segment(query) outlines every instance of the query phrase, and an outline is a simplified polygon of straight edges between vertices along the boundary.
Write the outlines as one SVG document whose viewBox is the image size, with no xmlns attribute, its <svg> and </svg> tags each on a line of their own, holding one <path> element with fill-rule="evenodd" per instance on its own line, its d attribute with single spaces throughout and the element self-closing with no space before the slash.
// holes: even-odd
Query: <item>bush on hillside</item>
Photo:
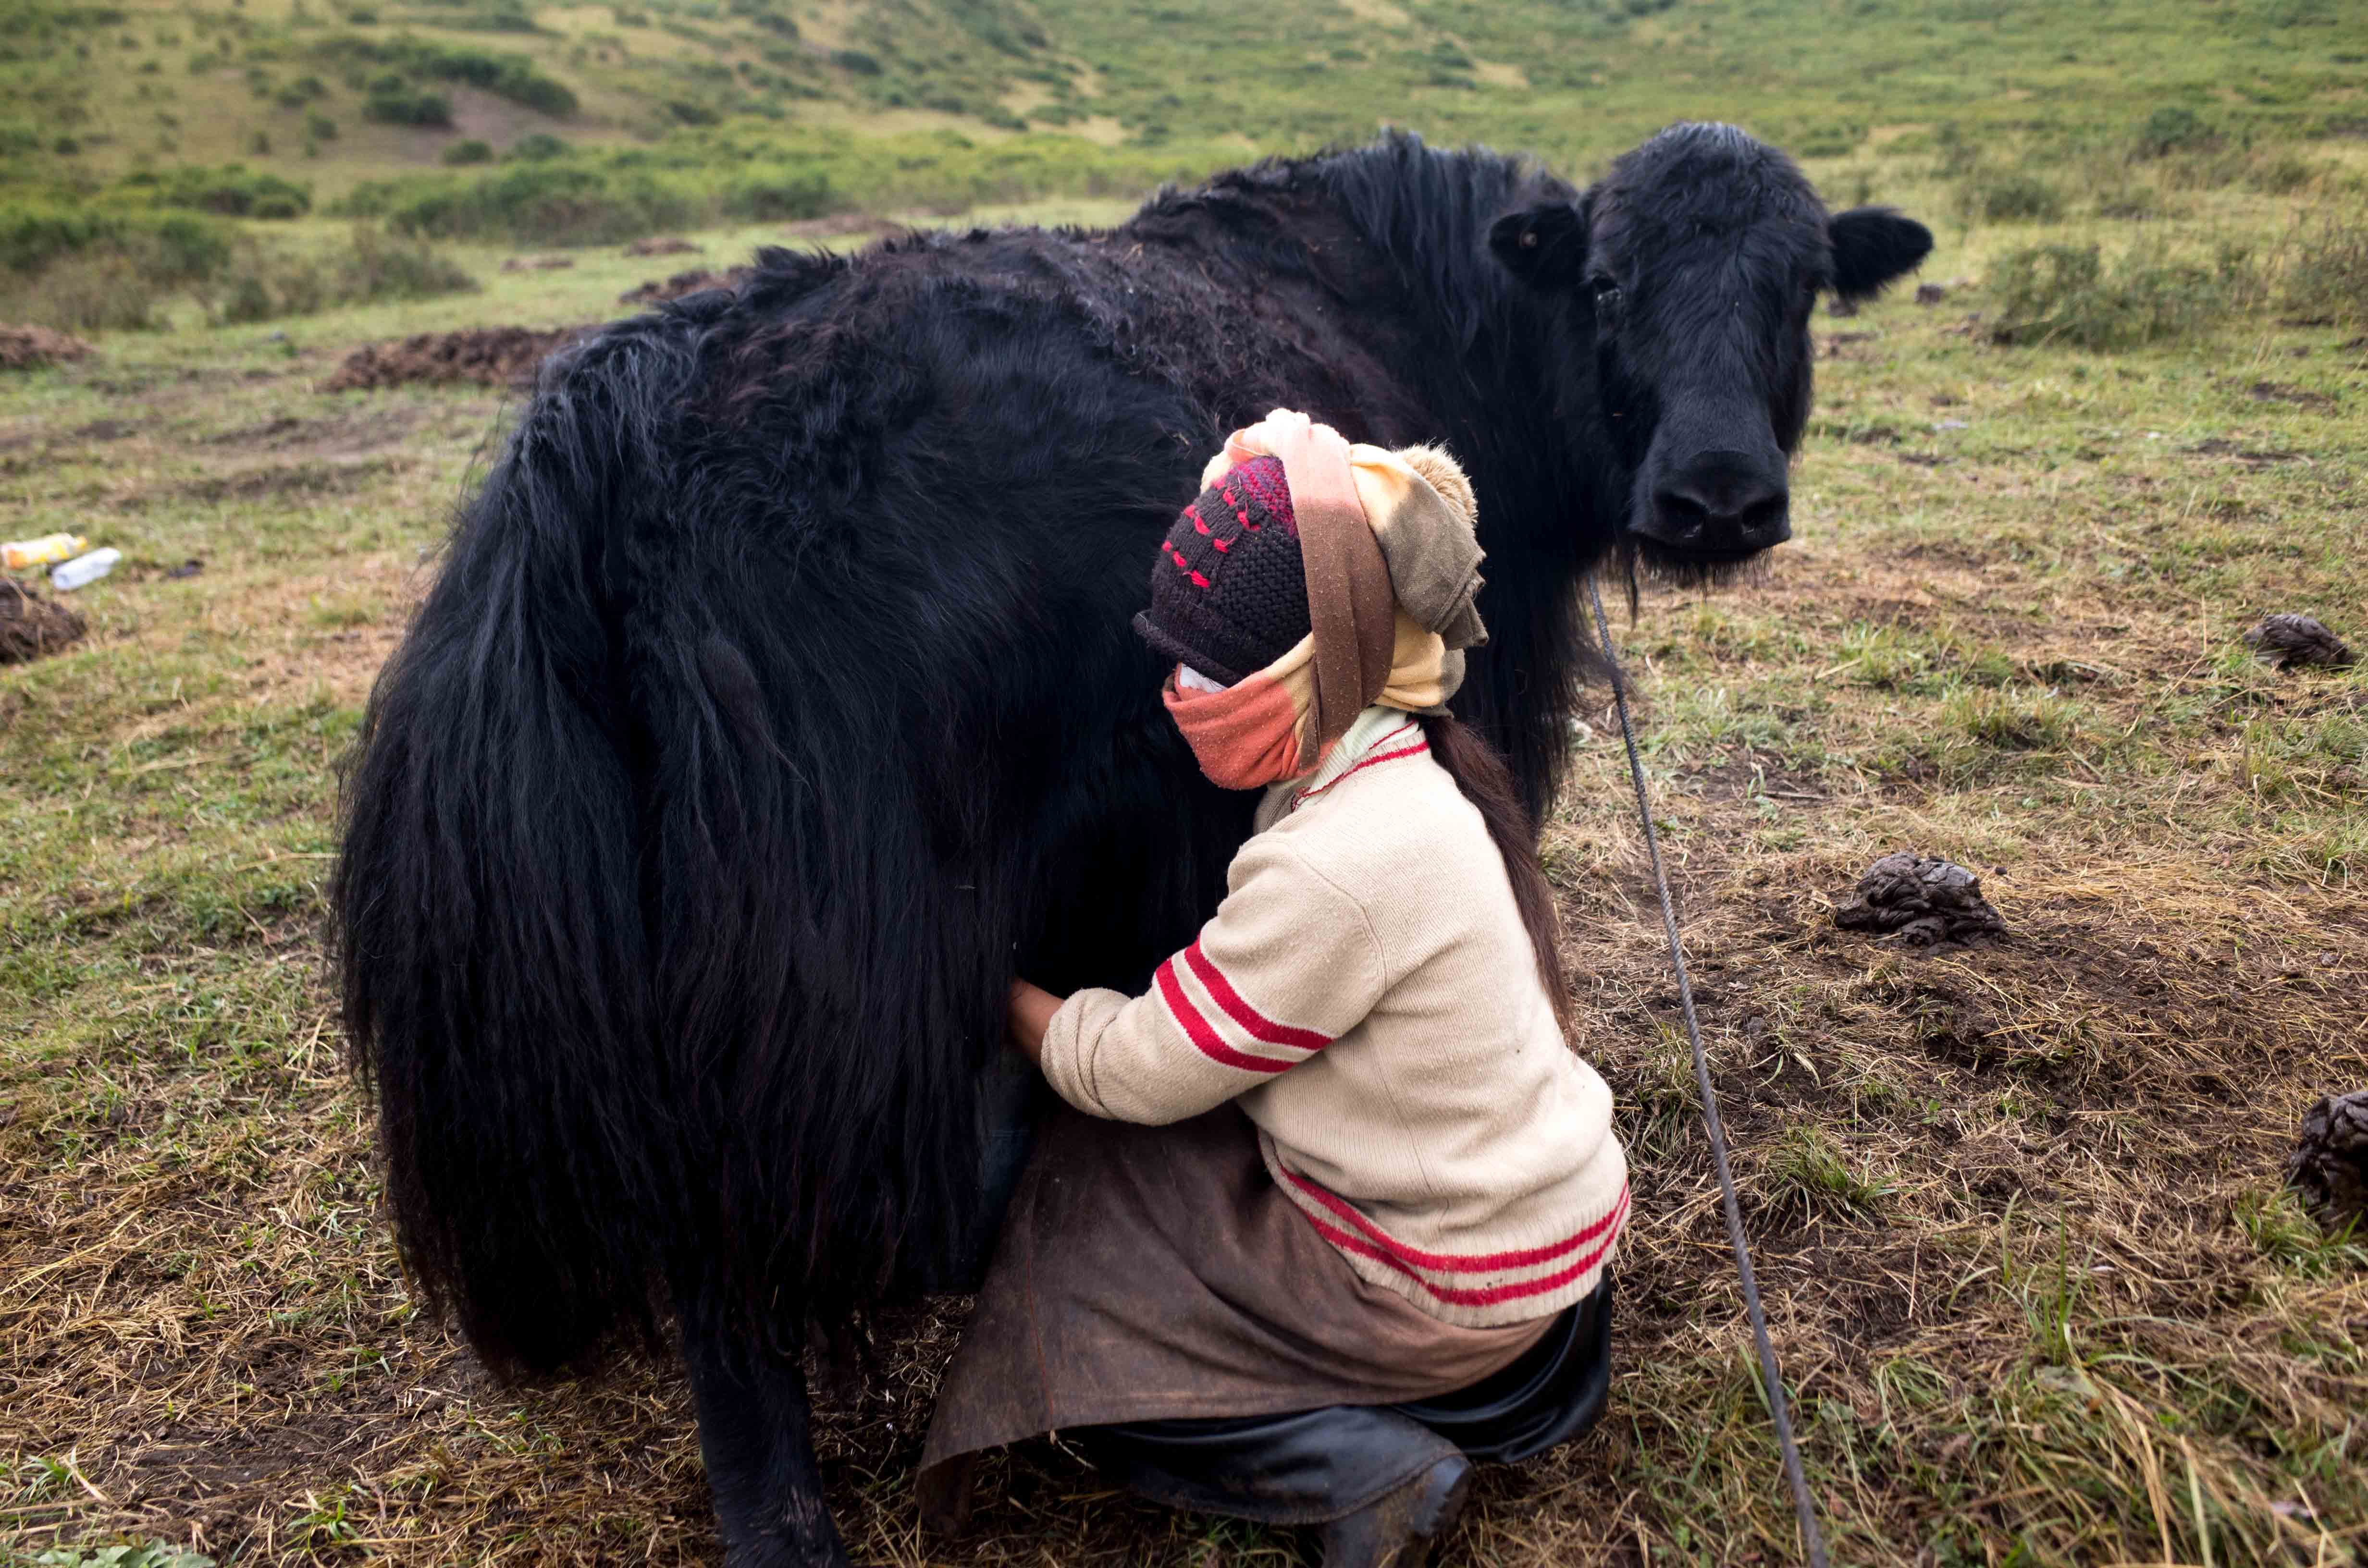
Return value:
<svg viewBox="0 0 2368 1568">
<path fill-rule="evenodd" d="M 285 220 L 303 216 L 312 207 L 309 189 L 271 174 L 251 170 L 239 163 L 217 166 L 188 165 L 159 171 L 137 171 L 118 181 L 118 189 L 145 195 L 154 205 L 232 217 Z"/>
<path fill-rule="evenodd" d="M 661 229 L 689 226 L 700 213 L 689 197 L 645 176 L 552 163 L 510 166 L 470 180 L 453 176 L 391 183 L 393 188 L 358 190 L 347 210 L 359 212 L 379 202 L 390 227 L 405 234 L 441 239 L 505 238 L 527 244 L 557 244 L 613 243 Z"/>
<path fill-rule="evenodd" d="M 195 214 L 91 204 L 63 204 L 23 201 L 0 203 L 0 269 L 20 275 L 31 275 L 59 262 L 94 254 L 123 255 L 146 277 L 166 286 L 207 274 L 228 258 L 232 240 L 222 225 Z"/>
<path fill-rule="evenodd" d="M 1959 188 L 1958 206 L 1961 214 L 1970 219 L 1993 222 L 2049 222 L 2062 220 L 2066 205 L 2062 194 L 2053 184 L 2032 175 L 2009 174 L 1971 179 Z"/>
<path fill-rule="evenodd" d="M 579 107 L 576 95 L 564 83 L 541 74 L 529 56 L 449 46 L 404 36 L 383 41 L 347 35 L 321 45 L 320 55 L 334 62 L 390 67 L 395 84 L 402 84 L 403 74 L 470 85 L 553 117 L 572 116 Z M 373 92 L 393 89 L 384 75 L 372 83 Z"/>
<path fill-rule="evenodd" d="M 73 258 L 24 277 L 0 276 L 0 319 L 70 332 L 151 329 L 164 324 L 158 311 L 166 288 L 131 256 L 121 252 L 102 252 Z"/>
<path fill-rule="evenodd" d="M 374 90 L 364 102 L 363 114 L 368 119 L 388 124 L 443 128 L 452 124 L 450 102 L 438 94 L 402 89 L 391 90 Z"/>
<path fill-rule="evenodd" d="M 485 164 L 494 161 L 495 153 L 491 144 L 482 140 L 469 139 L 455 142 L 444 149 L 439 159 L 445 165 L 457 166 Z"/>
<path fill-rule="evenodd" d="M 2140 153 L 2146 157 L 2160 157 L 2178 151 L 2199 147 L 2211 140 L 2211 132 L 2195 111 L 2182 105 L 2167 105 L 2154 110 L 2141 127 L 2136 139 Z"/>
<path fill-rule="evenodd" d="M 429 244 L 393 239 L 375 225 L 358 224 L 344 247 L 325 255 L 307 255 L 264 244 L 243 245 L 231 264 L 195 291 L 213 322 L 228 324 L 250 324 L 338 307 L 476 291 L 477 280 Z"/>
<path fill-rule="evenodd" d="M 2368 222 L 2324 217 L 2304 232 L 2285 266 L 2280 306 L 2303 321 L 2316 325 L 2368 321 Z"/>
<path fill-rule="evenodd" d="M 740 180 L 726 188 L 722 202 L 723 212 L 733 217 L 762 222 L 803 220 L 820 216 L 830 209 L 833 190 L 827 177 L 819 174 L 753 176 Z"/>
<path fill-rule="evenodd" d="M 525 162 L 544 162 L 565 155 L 570 150 L 569 144 L 560 138 L 548 132 L 532 132 L 514 142 L 506 155 L 508 160 Z"/>
<path fill-rule="evenodd" d="M 2108 266 L 2097 245 L 2046 244 L 2014 251 L 1996 264 L 1988 291 L 1999 309 L 1994 339 L 2007 344 L 2057 343 L 2095 350 L 2119 349 L 2201 335 L 2260 297 L 2260 273 L 2247 252 L 2224 245 L 2214 266 L 2169 258 L 2157 246 L 2136 247 Z"/>
</svg>

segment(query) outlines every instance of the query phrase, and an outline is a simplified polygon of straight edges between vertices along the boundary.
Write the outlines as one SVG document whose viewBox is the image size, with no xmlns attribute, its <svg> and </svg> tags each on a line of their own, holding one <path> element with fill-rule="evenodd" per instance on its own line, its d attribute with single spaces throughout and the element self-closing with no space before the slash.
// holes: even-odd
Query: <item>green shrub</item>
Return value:
<svg viewBox="0 0 2368 1568">
<path fill-rule="evenodd" d="M 307 135 L 316 141 L 333 141 L 338 138 L 339 131 L 337 122 L 332 118 L 316 112 L 308 116 L 306 124 Z"/>
<path fill-rule="evenodd" d="M 506 155 L 508 160 L 525 162 L 544 162 L 565 155 L 570 150 L 569 144 L 560 138 L 548 132 L 532 132 L 514 142 Z"/>
<path fill-rule="evenodd" d="M 80 204 L 72 206 L 40 202 L 0 202 L 0 269 L 21 275 L 36 273 L 57 262 L 102 252 L 128 256 L 145 276 L 165 285 L 208 273 L 228 256 L 231 240 L 222 225 L 192 214 Z"/>
<path fill-rule="evenodd" d="M 311 208 L 310 189 L 271 174 L 248 168 L 241 163 L 216 166 L 187 165 L 158 171 L 138 171 L 118 181 L 118 190 L 145 197 L 153 205 L 233 217 L 290 219 L 304 215 Z"/>
<path fill-rule="evenodd" d="M 108 251 L 82 256 L 52 265 L 31 276 L 18 278 L 0 278 L 0 319 L 75 332 L 151 329 L 164 324 L 157 311 L 166 286 L 131 253 Z"/>
<path fill-rule="evenodd" d="M 426 242 L 394 240 L 375 225 L 358 224 L 344 247 L 321 256 L 258 244 L 243 244 L 230 264 L 195 290 L 211 320 L 220 324 L 244 324 L 310 313 L 334 307 L 476 291 L 479 286 L 472 276 Z"/>
<path fill-rule="evenodd" d="M 2207 126 L 2192 109 L 2180 105 L 2167 105 L 2154 110 L 2141 127 L 2137 136 L 2138 148 L 2145 156 L 2160 157 L 2171 153 L 2202 146 L 2211 139 Z"/>
<path fill-rule="evenodd" d="M 2306 322 L 2317 324 L 2355 323 L 2368 318 L 2368 222 L 2325 216 L 2303 232 L 2283 269 L 2281 307 Z"/>
<path fill-rule="evenodd" d="M 1971 179 L 1959 191 L 1959 210 L 1966 218 L 1993 222 L 2051 222 L 2062 220 L 2066 204 L 2061 192 L 2051 183 L 2032 175 L 2011 174 Z"/>
<path fill-rule="evenodd" d="M 403 193 L 384 208 L 390 226 L 404 233 L 438 238 L 506 238 L 530 244 L 605 244 L 691 222 L 698 209 L 686 195 L 650 178 L 552 163 L 514 166 L 466 181 L 447 178 L 434 183 L 404 182 Z"/>
<path fill-rule="evenodd" d="M 816 217 L 830 209 L 832 193 L 830 182 L 825 175 L 811 174 L 753 176 L 739 180 L 725 189 L 722 209 L 729 216 L 760 222 L 791 221 Z"/>
<path fill-rule="evenodd" d="M 573 115 L 579 108 L 576 95 L 563 83 L 541 74 L 528 56 L 448 46 L 404 36 L 383 41 L 347 36 L 320 46 L 324 59 L 392 67 L 393 71 L 371 83 L 373 92 L 391 91 L 407 75 L 470 85 L 556 118 Z"/>
<path fill-rule="evenodd" d="M 481 140 L 470 139 L 455 142 L 444 149 L 439 159 L 446 165 L 460 166 L 490 163 L 494 160 L 495 153 L 490 143 Z"/>
<path fill-rule="evenodd" d="M 403 89 L 394 91 L 373 90 L 364 102 L 363 112 L 366 119 L 391 124 L 443 128 L 452 124 L 449 101 L 440 95 Z"/>
<path fill-rule="evenodd" d="M 2116 349 L 2201 334 L 2259 297 L 2260 276 L 2248 253 L 2225 246 L 2214 266 L 2168 258 L 2157 247 L 2135 247 L 2109 267 L 2097 245 L 2048 244 L 2018 250 L 2000 259 L 1989 282 L 1989 293 L 1999 309 L 1993 337 L 2009 343 L 2059 342 L 2094 350 Z"/>
</svg>

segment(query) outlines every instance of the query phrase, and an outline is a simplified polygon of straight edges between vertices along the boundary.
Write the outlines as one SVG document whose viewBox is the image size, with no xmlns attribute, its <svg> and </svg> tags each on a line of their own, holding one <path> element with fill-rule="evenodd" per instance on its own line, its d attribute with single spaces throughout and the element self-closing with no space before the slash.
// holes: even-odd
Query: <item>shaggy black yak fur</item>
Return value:
<svg viewBox="0 0 2368 1568">
<path fill-rule="evenodd" d="M 1134 986 L 1210 913 L 1253 801 L 1205 785 L 1155 695 L 1163 674 L 1131 630 L 1158 540 L 1226 431 L 1287 404 L 1377 443 L 1442 442 L 1466 464 L 1481 499 L 1490 630 L 1458 707 L 1509 754 L 1533 810 L 1551 800 L 1583 659 L 1573 585 L 1609 557 L 1678 574 L 1716 574 L 1786 537 L 1784 472 L 1810 405 L 1810 312 L 1821 291 L 1865 295 L 1920 259 L 1930 236 L 1887 211 L 1828 214 L 1789 159 L 1730 128 L 1688 125 L 1646 142 L 1585 193 L 1511 157 L 1429 150 L 1414 138 L 1243 171 L 1156 199 L 1118 230 L 909 234 L 850 257 L 765 251 L 752 278 L 612 326 L 551 361 L 505 452 L 459 521 L 439 580 L 374 693 L 352 767 L 336 898 L 350 1039 L 376 1094 L 391 1207 L 412 1281 L 498 1370 L 581 1365 L 616 1341 L 680 1335 L 725 1541 L 736 1564 L 844 1562 L 813 1465 L 798 1351 L 811 1334 L 921 1285 L 966 1239 L 981 1169 L 981 1074 L 1002 1049 L 1007 981 Z"/>
</svg>

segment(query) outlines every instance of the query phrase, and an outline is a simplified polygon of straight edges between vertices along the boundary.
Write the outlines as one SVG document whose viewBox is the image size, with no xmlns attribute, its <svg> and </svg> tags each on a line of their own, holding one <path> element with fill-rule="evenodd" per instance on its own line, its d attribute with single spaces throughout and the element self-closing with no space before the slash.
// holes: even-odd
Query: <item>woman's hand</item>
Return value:
<svg viewBox="0 0 2368 1568">
<path fill-rule="evenodd" d="M 1062 1005 L 1063 999 L 1021 979 L 1012 982 L 1008 997 L 1008 1026 L 1013 1044 L 1030 1062 L 1041 1067 L 1042 1041 L 1053 1016 Z"/>
</svg>

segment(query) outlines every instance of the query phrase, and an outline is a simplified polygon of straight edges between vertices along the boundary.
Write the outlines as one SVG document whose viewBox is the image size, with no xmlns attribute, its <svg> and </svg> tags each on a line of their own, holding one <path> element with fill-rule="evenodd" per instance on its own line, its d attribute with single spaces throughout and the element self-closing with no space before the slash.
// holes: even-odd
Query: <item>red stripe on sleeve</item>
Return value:
<svg viewBox="0 0 2368 1568">
<path fill-rule="evenodd" d="M 1192 971 L 1223 1010 L 1247 1033 L 1265 1043 L 1310 1051 L 1320 1051 L 1332 1042 L 1332 1038 L 1315 1031 L 1291 1027 L 1268 1018 L 1245 1000 L 1205 954 L 1198 938 L 1182 954 Z"/>
<path fill-rule="evenodd" d="M 1156 983 L 1166 1006 L 1193 1043 L 1205 1055 L 1224 1065 L 1253 1073 L 1276 1074 L 1287 1070 L 1292 1063 L 1247 1055 L 1230 1048 L 1194 1006 L 1175 974 L 1173 958 L 1162 964 L 1156 973 Z"/>
</svg>

